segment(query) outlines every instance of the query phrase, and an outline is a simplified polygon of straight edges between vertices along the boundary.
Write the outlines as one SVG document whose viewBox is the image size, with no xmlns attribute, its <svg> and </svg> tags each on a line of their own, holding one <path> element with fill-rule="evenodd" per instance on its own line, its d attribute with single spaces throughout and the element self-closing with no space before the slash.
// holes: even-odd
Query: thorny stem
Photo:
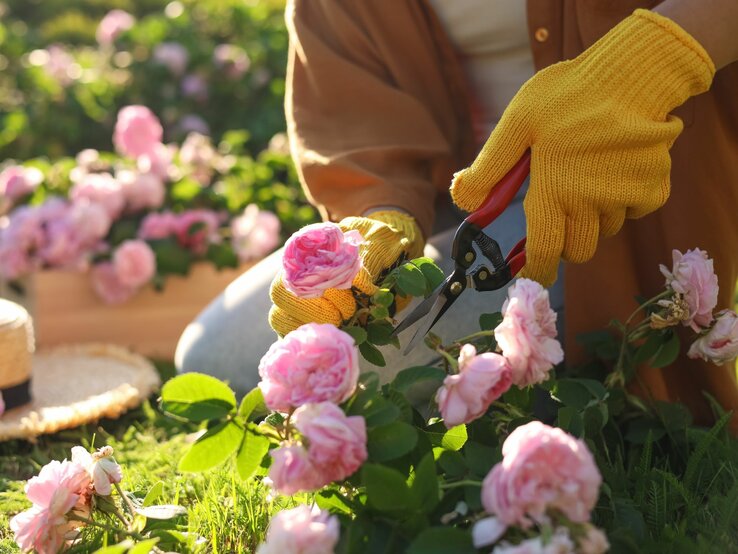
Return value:
<svg viewBox="0 0 738 554">
<path fill-rule="evenodd" d="M 484 330 L 482 331 L 476 332 L 465 337 L 456 340 L 455 343 L 464 343 L 468 342 L 477 338 L 488 337 L 494 337 L 494 330 Z"/>
<path fill-rule="evenodd" d="M 630 323 L 635 316 L 641 311 L 651 304 L 656 302 L 673 294 L 672 289 L 668 289 L 663 291 L 655 296 L 647 300 L 636 308 L 633 313 L 631 313 L 625 323 L 626 329 Z"/>
<path fill-rule="evenodd" d="M 146 537 L 137 532 L 126 529 L 122 529 L 101 523 L 97 521 L 73 514 L 68 517 L 69 519 L 74 521 L 78 521 L 90 526 L 106 530 L 112 532 L 121 532 L 137 540 L 146 540 Z"/>
<path fill-rule="evenodd" d="M 483 482 L 474 480 L 463 480 L 459 481 L 445 483 L 441 483 L 440 486 L 441 489 L 447 489 L 456 488 L 464 486 L 475 486 L 481 488 Z"/>
<path fill-rule="evenodd" d="M 449 373 L 450 368 L 454 368 L 457 366 L 457 362 L 447 351 L 443 349 L 444 348 L 440 346 L 436 348 L 436 352 L 437 352 L 444 358 L 444 362 L 446 373 Z"/>
<path fill-rule="evenodd" d="M 121 488 L 118 483 L 113 483 L 114 486 L 118 493 L 121 497 L 129 512 L 132 518 L 135 517 L 136 511 L 135 507 L 132 503 L 130 499 L 124 492 Z"/>
</svg>

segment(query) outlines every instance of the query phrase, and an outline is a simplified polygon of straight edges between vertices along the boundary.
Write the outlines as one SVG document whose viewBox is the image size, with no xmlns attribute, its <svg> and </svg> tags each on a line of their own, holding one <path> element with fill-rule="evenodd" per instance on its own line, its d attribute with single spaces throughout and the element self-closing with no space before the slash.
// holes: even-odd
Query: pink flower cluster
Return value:
<svg viewBox="0 0 738 554">
<path fill-rule="evenodd" d="M 154 252 L 148 244 L 141 240 L 127 240 L 117 247 L 110 262 L 105 262 L 95 265 L 91 274 L 93 287 L 98 295 L 109 304 L 118 304 L 129 300 L 138 290 L 152 279 L 156 272 L 156 260 Z"/>
<path fill-rule="evenodd" d="M 517 544 L 512 544 L 506 541 L 499 544 L 493 549 L 492 554 L 604 554 L 608 551 L 610 546 L 604 533 L 593 526 L 589 526 L 584 535 L 575 542 L 566 526 L 557 528 L 548 536 L 540 536 L 524 540 Z"/>
<path fill-rule="evenodd" d="M 132 28 L 135 23 L 135 19 L 132 15 L 125 11 L 120 9 L 113 9 L 106 14 L 100 22 L 96 31 L 96 39 L 99 44 L 103 46 L 111 46 L 117 38 L 124 32 Z"/>
<path fill-rule="evenodd" d="M 359 245 L 364 241 L 358 231 L 349 231 L 345 233 L 336 223 L 325 222 L 305 226 L 286 241 L 283 257 L 283 281 L 285 288 L 297 296 L 304 298 L 314 298 L 322 296 L 324 291 L 331 288 L 342 289 L 349 289 L 361 266 L 361 260 L 359 256 Z"/>
<path fill-rule="evenodd" d="M 259 259 L 270 253 L 279 245 L 281 224 L 276 215 L 269 211 L 261 210 L 254 204 L 249 204 L 245 209 L 242 215 L 232 220 L 231 225 L 231 237 L 232 245 L 241 262 L 245 262 Z"/>
<path fill-rule="evenodd" d="M 213 56 L 213 60 L 216 67 L 223 71 L 227 78 L 234 80 L 240 79 L 250 66 L 250 60 L 246 51 L 238 46 L 230 44 L 220 44 L 214 49 Z"/>
<path fill-rule="evenodd" d="M 72 451 L 72 461 L 53 461 L 43 467 L 37 476 L 30 479 L 25 486 L 25 493 L 32 504 L 31 508 L 18 514 L 10 520 L 10 526 L 15 535 L 15 540 L 23 552 L 34 550 L 39 554 L 56 554 L 62 547 L 69 532 L 73 531 L 79 524 L 69 517 L 74 513 L 86 517 L 90 512 L 92 494 L 107 496 L 111 493 L 110 484 L 119 482 L 122 478 L 120 467 L 112 458 L 112 448 L 104 447 L 92 454 L 81 447 L 74 447 Z"/>
<path fill-rule="evenodd" d="M 38 168 L 13 165 L 5 168 L 0 174 L 0 198 L 5 198 L 11 202 L 14 202 L 34 192 L 38 185 L 42 183 L 44 178 L 43 174 Z"/>
<path fill-rule="evenodd" d="M 300 327 L 272 345 L 260 362 L 259 372 L 262 379 L 259 385 L 268 408 L 290 412 L 297 408 L 290 417 L 292 427 L 300 434 L 271 452 L 273 462 L 268 475 L 273 487 L 283 494 L 315 490 L 332 482 L 346 478 L 355 472 L 367 457 L 365 419 L 360 416 L 346 416 L 338 405 L 352 396 L 356 389 L 359 375 L 358 350 L 352 337 L 332 325 L 310 323 Z"/>
<path fill-rule="evenodd" d="M 221 238 L 219 231 L 221 223 L 225 219 L 224 215 L 208 210 L 197 209 L 187 210 L 177 214 L 168 211 L 157 213 L 151 213 L 144 217 L 138 232 L 138 237 L 145 240 L 152 240 L 175 237 L 180 245 L 198 254 L 204 254 L 207 250 L 208 245 L 220 242 Z"/>
<path fill-rule="evenodd" d="M 519 427 L 512 432 L 505 441 L 502 448 L 503 460 L 494 467 L 484 480 L 482 490 L 482 502 L 486 510 L 506 526 L 519 526 L 525 529 L 529 528 L 535 523 L 548 523 L 550 510 L 558 511 L 571 521 L 577 523 L 586 523 L 596 503 L 602 478 L 593 458 L 584 442 L 569 435 L 561 429 L 549 427 L 537 420 Z"/>
<path fill-rule="evenodd" d="M 268 528 L 265 542 L 257 549 L 256 554 L 333 554 L 339 539 L 340 528 L 338 519 L 327 511 L 322 511 L 316 507 L 310 508 L 304 505 L 300 505 L 295 508 L 282 511 L 273 517 Z"/>
<path fill-rule="evenodd" d="M 682 296 L 688 305 L 689 313 L 683 321 L 684 325 L 689 326 L 698 333 L 701 328 L 708 327 L 713 320 L 713 310 L 717 304 L 718 282 L 713 266 L 713 260 L 709 258 L 705 250 L 695 249 L 682 254 L 678 249 L 672 251 L 673 265 L 670 272 L 663 264 L 659 267 L 666 280 L 666 286 Z"/>
<path fill-rule="evenodd" d="M 288 444 L 272 451 L 273 462 L 270 468 L 269 477 L 273 487 L 282 494 L 293 494 L 300 491 L 311 491 L 316 490 L 332 482 L 347 478 L 357 470 L 367 458 L 365 419 L 360 416 L 346 416 L 338 406 L 329 402 L 322 402 L 315 404 L 306 404 L 297 409 L 293 415 L 294 426 L 302 437 L 302 444 Z"/>
</svg>

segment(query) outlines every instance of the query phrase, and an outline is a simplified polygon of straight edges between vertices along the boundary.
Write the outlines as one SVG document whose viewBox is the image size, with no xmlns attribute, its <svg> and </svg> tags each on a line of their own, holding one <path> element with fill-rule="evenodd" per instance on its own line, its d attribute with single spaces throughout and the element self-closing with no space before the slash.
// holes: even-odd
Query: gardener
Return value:
<svg viewBox="0 0 738 554">
<path fill-rule="evenodd" d="M 454 178 L 450 196 L 460 209 L 475 210 L 491 188 L 528 148 L 532 148 L 531 180 L 524 204 L 513 205 L 488 232 L 508 248 L 528 231 L 526 274 L 549 286 L 556 281 L 560 258 L 567 261 L 551 294 L 554 307 L 566 305 L 565 332 L 568 362 L 580 359 L 575 336 L 629 315 L 636 295 L 657 292 L 664 284 L 656 265 L 670 261 L 672 249 L 705 248 L 714 259 L 721 287 L 718 308 L 731 306 L 738 269 L 738 66 L 738 3 L 734 0 L 667 0 L 649 11 L 632 11 L 658 3 L 644 0 L 495 0 L 362 1 L 290 0 L 286 13 L 291 42 L 286 108 L 293 155 L 309 197 L 325 217 L 362 230 L 368 242 L 364 263 L 375 276 L 394 261 L 388 254 L 400 242 L 411 257 L 420 253 L 426 236 L 433 255 L 447 261 L 452 232 L 462 217 L 445 194 L 454 171 L 471 164 Z M 277 253 L 241 277 L 187 329 L 177 350 L 180 369 L 212 371 L 242 388 L 255 385 L 257 361 L 275 337 L 266 329 L 267 288 L 280 263 Z M 640 377 L 655 397 L 685 402 L 703 421 L 710 413 L 701 391 L 712 393 L 725 407 L 738 408 L 738 392 L 732 366 L 717 367 L 684 358 L 667 370 L 644 369 Z M 341 323 L 338 307 L 328 298 L 305 300 L 290 295 L 277 278 L 272 289 L 271 326 L 283 334 L 307 321 Z M 450 340 L 475 326 L 478 313 L 498 310 L 504 292 L 466 295 L 441 321 L 438 333 Z M 414 360 L 388 361 L 397 369 L 414 364 Z"/>
</svg>

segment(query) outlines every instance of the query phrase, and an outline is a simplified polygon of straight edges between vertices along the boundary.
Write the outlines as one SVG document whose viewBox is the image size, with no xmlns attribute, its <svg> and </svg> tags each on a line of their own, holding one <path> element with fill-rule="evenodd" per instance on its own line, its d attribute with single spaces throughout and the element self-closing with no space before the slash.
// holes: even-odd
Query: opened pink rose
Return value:
<svg viewBox="0 0 738 554">
<path fill-rule="evenodd" d="M 96 31 L 96 39 L 99 44 L 107 46 L 112 44 L 119 35 L 133 27 L 135 23 L 135 18 L 129 13 L 120 9 L 113 9 L 106 14 L 100 22 Z"/>
<path fill-rule="evenodd" d="M 168 68 L 170 72 L 176 75 L 181 75 L 185 70 L 189 62 L 189 52 L 185 46 L 176 42 L 163 42 L 156 45 L 153 51 L 151 59 L 155 62 Z"/>
<path fill-rule="evenodd" d="M 137 288 L 125 284 L 121 282 L 119 277 L 112 262 L 105 262 L 94 265 L 91 271 L 91 277 L 93 289 L 106 303 L 113 304 L 120 304 L 125 302 L 135 295 Z"/>
<path fill-rule="evenodd" d="M 113 452 L 113 448 L 109 446 L 105 446 L 92 453 L 88 452 L 83 446 L 76 446 L 71 449 L 72 455 L 72 461 L 84 467 L 88 474 L 92 482 L 94 492 L 99 495 L 106 496 L 112 493 L 112 484 L 119 483 L 122 479 L 122 469 L 112 457 Z"/>
<path fill-rule="evenodd" d="M 698 358 L 718 364 L 722 364 L 734 360 L 738 355 L 738 314 L 731 310 L 724 310 L 718 314 L 713 325 L 708 332 L 695 340 L 689 349 L 688 356 L 694 359 Z"/>
<path fill-rule="evenodd" d="M 462 347 L 459 358 L 459 373 L 447 376 L 444 380 L 443 385 L 438 391 L 436 398 L 445 425 L 449 429 L 463 423 L 468 423 L 482 416 L 493 402 L 509 389 L 512 382 L 512 374 L 507 359 L 495 353 L 485 353 L 477 356 L 475 347 L 469 343 Z"/>
<path fill-rule="evenodd" d="M 177 228 L 178 216 L 170 212 L 162 212 L 160 213 L 151 213 L 145 216 L 141 223 L 138 233 L 138 237 L 142 239 L 149 240 L 163 239 L 175 234 Z"/>
<path fill-rule="evenodd" d="M 327 401 L 340 403 L 348 399 L 356 389 L 359 373 L 358 350 L 352 337 L 346 333 L 329 324 L 308 323 L 298 328 L 273 344 L 261 360 L 259 366 L 259 374 L 262 380 L 259 384 L 267 406 L 272 410 L 288 411 L 303 404 Z"/>
<path fill-rule="evenodd" d="M 112 258 L 114 269 L 119 280 L 123 285 L 135 288 L 139 287 L 150 281 L 154 276 L 156 272 L 156 260 L 154 252 L 146 242 L 139 240 L 126 240 L 115 251 Z"/>
<path fill-rule="evenodd" d="M 557 316 L 550 306 L 548 291 L 537 282 L 527 279 L 520 279 L 508 289 L 508 297 L 502 307 L 503 320 L 494 332 L 498 345 L 510 364 L 513 384 L 522 387 L 542 382 L 548 379 L 550 370 L 563 360 L 563 350 L 556 336 L 556 322 Z"/>
<path fill-rule="evenodd" d="M 320 486 L 347 478 L 360 468 L 367 457 L 367 440 L 365 419 L 360 416 L 346 416 L 338 406 L 329 402 L 315 404 L 306 404 L 295 411 L 293 418 L 295 427 L 307 442 L 308 455 L 315 468 L 322 475 L 323 480 Z"/>
<path fill-rule="evenodd" d="M 123 211 L 126 201 L 121 183 L 108 173 L 88 173 L 78 182 L 71 188 L 69 196 L 72 201 L 88 200 L 102 206 L 106 211 L 109 217 L 114 220 L 118 218 Z"/>
<path fill-rule="evenodd" d="M 495 516 L 505 525 L 529 528 L 535 523 L 545 522 L 548 510 L 558 510 L 573 522 L 582 523 L 589 521 L 590 514 L 596 503 L 602 478 L 592 455 L 583 441 L 577 439 L 558 428 L 553 428 L 536 420 L 514 430 L 505 441 L 502 448 L 503 460 L 495 466 L 484 479 L 482 489 L 482 502 L 487 512 Z"/>
<path fill-rule="evenodd" d="M 327 222 L 309 225 L 292 235 L 285 245 L 283 256 L 283 281 L 285 288 L 297 296 L 305 298 L 321 297 L 324 291 L 331 288 L 342 289 L 349 289 L 361 266 L 361 260 L 359 256 L 359 245 L 364 241 L 358 231 L 352 230 L 345 233 L 334 223 Z"/>
<path fill-rule="evenodd" d="M 316 507 L 310 508 L 304 505 L 300 505 L 295 508 L 280 512 L 272 518 L 267 531 L 265 542 L 257 548 L 256 554 L 334 554 L 339 538 L 340 527 L 338 519 L 326 511 L 322 511 Z"/>
<path fill-rule="evenodd" d="M 116 148 L 121 154 L 135 158 L 142 155 L 152 155 L 162 141 L 163 129 L 158 119 L 149 108 L 139 105 L 132 105 L 122 108 L 118 113 L 113 139 Z"/>
<path fill-rule="evenodd" d="M 307 450 L 301 445 L 294 444 L 279 447 L 271 451 L 272 463 L 269 469 L 268 477 L 272 487 L 281 494 L 291 495 L 301 491 L 306 492 L 314 491 L 326 484 L 323 478 L 316 469 L 309 457 Z"/>
<path fill-rule="evenodd" d="M 260 209 L 254 204 L 249 204 L 245 209 L 242 215 L 232 220 L 231 229 L 232 245 L 239 258 L 243 262 L 261 258 L 276 248 L 280 241 L 280 221 L 274 213 Z"/>
<path fill-rule="evenodd" d="M 31 167 L 15 166 L 9 166 L 0 173 L 0 197 L 5 197 L 13 201 L 17 200 L 32 193 L 44 179 L 43 173 L 39 169 Z"/>
<path fill-rule="evenodd" d="M 201 254 L 205 253 L 209 244 L 220 242 L 221 238 L 218 232 L 219 227 L 223 217 L 216 212 L 204 209 L 195 209 L 193 210 L 188 210 L 176 215 L 176 220 L 174 226 L 174 232 L 180 245 L 191 250 L 196 253 Z"/>
<path fill-rule="evenodd" d="M 678 293 L 682 294 L 689 307 L 689 317 L 682 323 L 699 333 L 701 327 L 708 327 L 714 318 L 712 312 L 716 305 L 719 287 L 717 277 L 714 271 L 713 260 L 709 258 L 706 252 L 700 249 L 688 250 L 684 255 L 677 249 L 672 251 L 673 265 L 670 272 L 664 265 L 660 266 L 661 273 L 666 277 L 666 285 Z"/>
<path fill-rule="evenodd" d="M 116 173 L 116 178 L 121 184 L 128 211 L 138 211 L 146 209 L 154 209 L 158 208 L 163 204 L 166 192 L 165 187 L 160 177 L 152 173 L 141 173 L 129 170 L 123 170 Z"/>
</svg>

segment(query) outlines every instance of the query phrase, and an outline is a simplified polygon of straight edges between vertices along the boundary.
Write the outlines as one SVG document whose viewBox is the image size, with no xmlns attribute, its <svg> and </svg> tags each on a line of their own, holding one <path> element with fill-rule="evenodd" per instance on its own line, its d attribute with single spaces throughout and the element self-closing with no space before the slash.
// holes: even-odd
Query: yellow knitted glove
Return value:
<svg viewBox="0 0 738 554">
<path fill-rule="evenodd" d="M 618 233 L 626 217 L 639 218 L 661 207 L 669 197 L 670 148 L 682 129 L 682 121 L 668 113 L 691 97 L 709 89 L 716 68 L 702 46 L 672 20 L 647 10 L 637 10 L 578 57 L 549 67 L 533 76 L 516 94 L 472 166 L 456 174 L 450 189 L 454 202 L 469 212 L 478 208 L 491 190 L 529 147 L 532 153 L 529 190 L 524 201 L 527 224 L 527 263 L 521 274 L 549 285 L 555 281 L 559 259 L 580 263 L 593 257 L 599 237 Z"/>
<path fill-rule="evenodd" d="M 353 281 L 353 287 L 365 294 L 373 295 L 377 288 L 375 283 L 384 270 L 396 263 L 403 254 L 411 258 L 421 255 L 423 247 L 422 233 L 412 217 L 400 212 L 388 210 L 371 213 L 369 217 L 348 217 L 338 223 L 343 231 L 356 230 L 360 232 L 364 240 L 360 248 L 360 255 L 362 259 L 362 269 Z M 281 275 L 277 275 L 272 284 L 270 294 L 273 304 L 269 314 L 269 323 L 276 332 L 283 335 L 308 322 L 329 323 L 337 326 L 354 315 L 356 308 L 356 303 L 351 290 L 327 289 L 321 298 L 299 298 L 287 290 L 282 283 Z"/>
</svg>

